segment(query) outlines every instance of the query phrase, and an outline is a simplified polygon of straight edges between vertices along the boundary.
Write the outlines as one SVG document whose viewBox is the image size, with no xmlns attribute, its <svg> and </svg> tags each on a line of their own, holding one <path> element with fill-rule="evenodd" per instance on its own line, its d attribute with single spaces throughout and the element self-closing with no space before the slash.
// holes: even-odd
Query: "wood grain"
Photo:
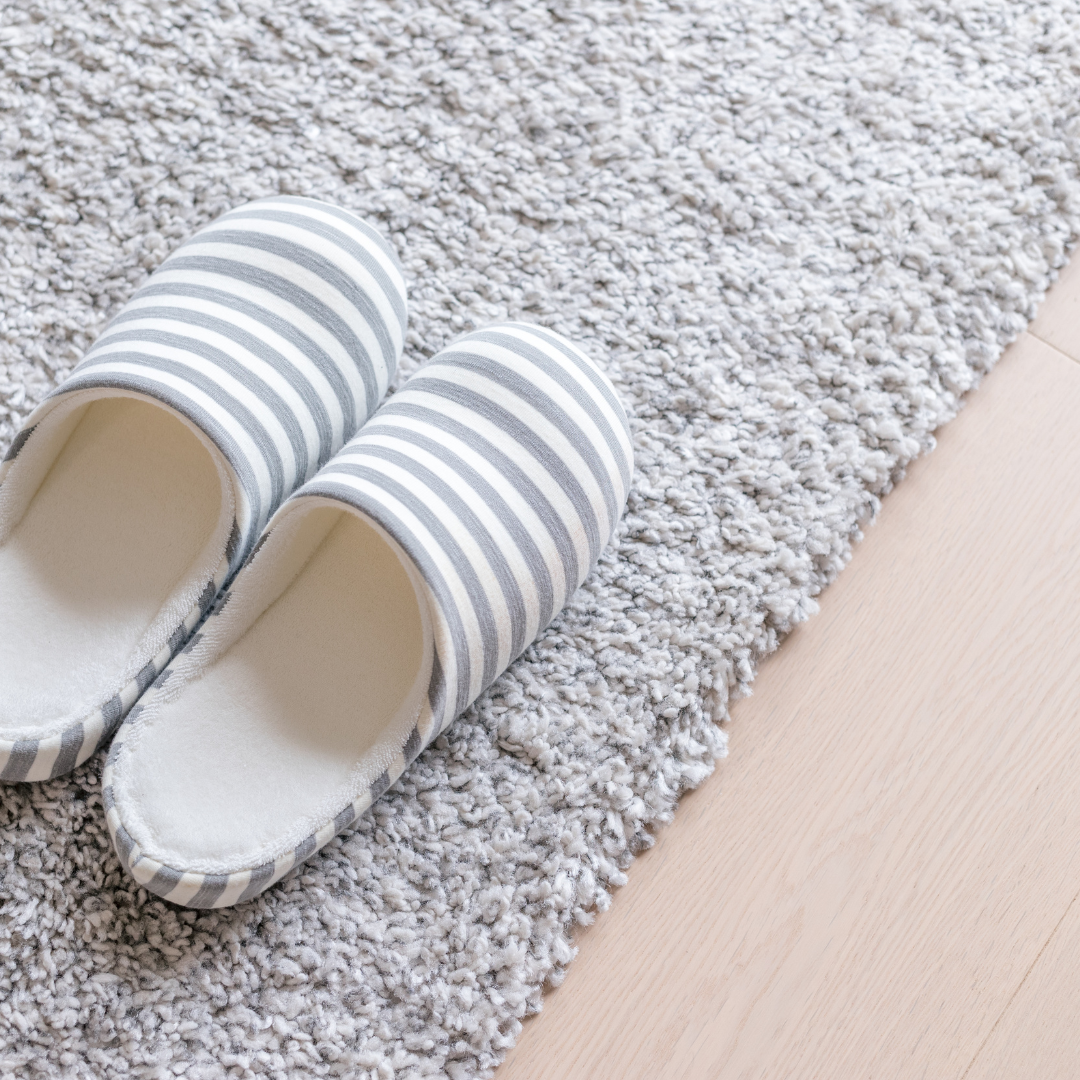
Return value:
<svg viewBox="0 0 1080 1080">
<path fill-rule="evenodd" d="M 963 1080 L 1008 1080 L 1030 1077 L 1040 1080 L 1074 1080 L 1080 1073 L 1080 1040 L 1077 1036 L 1077 1019 L 1080 1014 L 1080 903 L 1074 901 L 979 1053 Z"/>
<path fill-rule="evenodd" d="M 634 865 L 611 910 L 579 938 L 581 954 L 496 1076 L 501 1080 L 568 1078 L 930 1077 L 1056 1075 L 1048 1072 L 998 1072 L 993 1058 L 1012 1018 L 1023 1027 L 1030 987 L 1066 978 L 1080 932 L 1080 911 L 1062 923 L 1080 887 L 1080 443 L 1080 365 L 1030 334 L 1020 338 L 956 420 L 942 430 L 937 451 L 911 467 L 841 578 L 822 596 L 822 610 L 763 665 L 753 697 L 735 705 L 730 757 L 700 789 L 685 797 L 674 822 Z M 1067 1022 L 1058 1035 L 1073 1052 Z"/>
<path fill-rule="evenodd" d="M 1060 274 L 1059 278 L 1029 327 L 1029 332 L 1074 359 L 1080 359 L 1080 258 L 1074 258 Z"/>
</svg>

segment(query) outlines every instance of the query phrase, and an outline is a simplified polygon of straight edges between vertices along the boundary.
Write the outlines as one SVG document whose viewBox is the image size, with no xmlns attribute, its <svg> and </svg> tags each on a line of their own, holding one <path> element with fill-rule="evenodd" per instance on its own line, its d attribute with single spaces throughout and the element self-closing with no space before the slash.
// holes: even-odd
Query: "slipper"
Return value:
<svg viewBox="0 0 1080 1080">
<path fill-rule="evenodd" d="M 632 454 L 626 416 L 609 381 L 584 354 L 554 333 L 535 327 L 511 323 L 466 335 L 418 371 L 335 458 L 279 509 L 249 560 L 184 652 L 167 668 L 118 730 L 102 776 L 107 822 L 122 863 L 149 892 L 191 908 L 225 907 L 254 897 L 349 826 L 403 771 L 408 764 L 528 646 L 588 574 L 616 527 L 630 486 Z"/>
<path fill-rule="evenodd" d="M 230 211 L 178 248 L 120 311 L 68 379 L 35 410 L 0 465 L 0 780 L 43 780 L 66 772 L 92 755 L 189 636 L 284 499 L 319 470 L 374 411 L 393 376 L 405 336 L 404 280 L 388 245 L 369 225 L 346 211 L 309 199 L 271 197 Z"/>
</svg>

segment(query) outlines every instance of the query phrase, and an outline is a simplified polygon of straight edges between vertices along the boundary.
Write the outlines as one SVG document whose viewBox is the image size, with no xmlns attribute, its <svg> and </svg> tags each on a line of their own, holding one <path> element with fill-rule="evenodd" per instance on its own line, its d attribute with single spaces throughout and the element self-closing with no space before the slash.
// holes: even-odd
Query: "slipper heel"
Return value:
<svg viewBox="0 0 1080 1080">
<path fill-rule="evenodd" d="M 394 374 L 405 336 L 405 284 L 391 249 L 372 227 L 348 212 L 307 198 L 262 199 L 224 214 L 173 253 L 115 317 L 68 379 L 36 409 L 0 464 L 0 781 L 41 780 L 61 775 L 84 761 L 112 735 L 120 721 L 188 639 L 285 498 L 317 473 L 373 413 Z"/>
<path fill-rule="evenodd" d="M 320 472 L 282 506 L 212 617 L 119 730 L 103 778 L 109 828 L 124 866 L 148 891 L 188 907 L 224 907 L 260 893 L 354 821 L 402 774 L 407 765 L 531 643 L 583 581 L 611 537 L 625 505 L 633 464 L 627 417 L 608 379 L 582 352 L 550 330 L 507 323 L 464 336 L 418 371 Z"/>
</svg>

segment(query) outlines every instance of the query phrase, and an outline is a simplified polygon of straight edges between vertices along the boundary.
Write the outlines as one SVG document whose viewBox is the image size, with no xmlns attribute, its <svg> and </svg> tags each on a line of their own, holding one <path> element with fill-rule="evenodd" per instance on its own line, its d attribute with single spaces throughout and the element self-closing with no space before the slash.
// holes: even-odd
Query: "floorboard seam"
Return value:
<svg viewBox="0 0 1080 1080">
<path fill-rule="evenodd" d="M 1080 896 L 1079 891 L 1069 903 L 1056 925 L 1033 960 L 996 1019 L 994 1024 L 983 1040 L 959 1080 L 965 1080 L 1025 984 L 1047 948 L 1059 931 L 1067 916 Z"/>
</svg>

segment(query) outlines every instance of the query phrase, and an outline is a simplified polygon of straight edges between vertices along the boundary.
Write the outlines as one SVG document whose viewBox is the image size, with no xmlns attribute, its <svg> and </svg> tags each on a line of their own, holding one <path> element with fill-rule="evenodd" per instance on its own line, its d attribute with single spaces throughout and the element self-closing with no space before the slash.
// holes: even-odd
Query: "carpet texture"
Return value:
<svg viewBox="0 0 1080 1080">
<path fill-rule="evenodd" d="M 605 907 L 635 853 L 724 752 L 726 701 L 748 689 L 757 660 L 807 615 L 884 494 L 1029 318 L 1080 225 L 1080 7 L 1075 3 L 636 0 L 378 2 L 20 0 L 2 5 L 0 426 L 5 440 L 163 256 L 199 226 L 241 200 L 276 192 L 322 196 L 375 218 L 400 253 L 411 283 L 411 325 L 404 374 L 463 330 L 504 318 L 538 321 L 574 338 L 607 369 L 634 415 L 637 479 L 617 542 L 559 620 L 352 831 L 255 903 L 220 913 L 185 912 L 149 898 L 121 873 L 104 829 L 96 758 L 68 779 L 0 791 L 0 1076 L 470 1077 L 488 1075 L 572 957 L 572 928 Z"/>
</svg>

